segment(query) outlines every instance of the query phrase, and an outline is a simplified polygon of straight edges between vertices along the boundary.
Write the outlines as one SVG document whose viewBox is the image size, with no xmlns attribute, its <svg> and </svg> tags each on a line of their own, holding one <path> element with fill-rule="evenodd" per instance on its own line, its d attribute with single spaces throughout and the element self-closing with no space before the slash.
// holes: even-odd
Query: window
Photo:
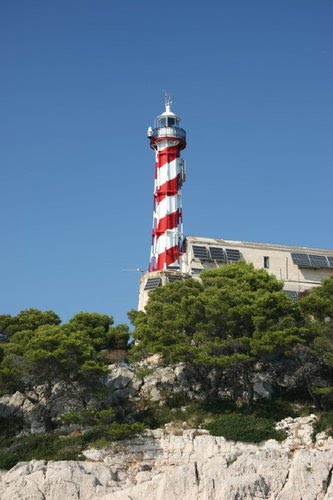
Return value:
<svg viewBox="0 0 333 500">
<path fill-rule="evenodd" d="M 268 256 L 264 256 L 264 268 L 268 269 L 269 267 L 269 258 Z"/>
<path fill-rule="evenodd" d="M 167 123 L 167 121 L 165 117 L 161 118 L 159 118 L 157 122 L 157 127 L 166 127 Z"/>
</svg>

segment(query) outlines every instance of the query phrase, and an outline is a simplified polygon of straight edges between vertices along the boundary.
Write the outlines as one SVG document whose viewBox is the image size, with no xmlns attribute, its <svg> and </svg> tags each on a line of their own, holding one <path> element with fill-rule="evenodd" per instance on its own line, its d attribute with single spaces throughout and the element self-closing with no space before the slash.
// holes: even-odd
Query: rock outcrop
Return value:
<svg viewBox="0 0 333 500">
<path fill-rule="evenodd" d="M 158 357 L 152 357 L 143 364 L 129 364 L 125 362 L 119 362 L 109 365 L 109 370 L 105 380 L 106 391 L 103 400 L 99 401 L 100 405 L 116 406 L 119 413 L 123 412 L 123 417 L 131 422 L 135 417 L 137 403 L 146 401 L 162 403 L 174 397 L 199 401 L 207 398 L 207 376 L 204 383 L 195 371 L 183 363 L 167 366 L 160 366 Z M 24 395 L 18 392 L 0 397 L 0 417 L 22 417 L 32 433 L 48 431 L 42 416 L 46 413 L 52 422 L 57 425 L 57 418 L 59 414 L 69 411 L 76 411 L 82 409 L 82 401 L 77 396 L 76 391 L 69 391 L 63 384 L 59 383 L 54 386 L 50 400 L 46 401 L 38 395 L 39 387 L 36 388 L 36 394 L 30 395 Z M 293 388 L 297 387 L 296 367 L 287 363 L 279 365 L 278 362 L 275 367 L 268 368 L 258 364 L 253 377 L 253 383 L 254 399 L 270 399 L 278 388 Z M 235 401 L 244 399 L 244 387 L 223 377 L 219 381 L 219 387 L 214 397 Z M 211 370 L 210 378 L 214 380 L 214 370 Z M 92 400 L 92 407 L 96 403 Z M 39 402 L 33 403 L 34 399 Z"/>
<path fill-rule="evenodd" d="M 21 499 L 46 500 L 72 499 L 91 500 L 238 500 L 254 499 L 289 500 L 333 500 L 333 494 L 333 440 L 321 434 L 313 444 L 311 439 L 312 427 L 315 416 L 294 419 L 288 418 L 278 424 L 288 432 L 288 438 L 280 444 L 272 439 L 258 445 L 227 441 L 222 437 L 215 437 L 202 430 L 181 430 L 170 427 L 164 430 L 149 431 L 146 435 L 124 442 L 115 443 L 112 447 L 103 449 L 89 449 L 84 452 L 87 460 L 83 462 L 55 462 L 35 461 L 18 464 L 8 472 L 2 472 L 0 479 L 0 499 L 5 500 Z"/>
<path fill-rule="evenodd" d="M 165 366 L 159 366 L 158 359 L 144 364 L 132 365 L 123 362 L 109 366 L 109 371 L 106 382 L 107 387 L 111 388 L 110 400 L 111 404 L 122 404 L 129 400 L 145 400 L 162 402 L 169 397 L 183 395 L 192 400 L 204 400 L 207 396 L 207 388 L 194 369 L 183 363 Z M 254 374 L 253 387 L 255 399 L 270 398 L 275 392 L 273 385 L 277 372 L 264 372 L 261 366 L 258 366 L 258 371 Z M 243 396 L 243 386 L 230 385 L 230 381 L 221 377 L 219 381 L 219 388 L 216 395 L 222 398 L 228 398 L 232 395 L 235 398 Z M 211 375 L 214 379 L 214 370 L 211 370 Z"/>
</svg>

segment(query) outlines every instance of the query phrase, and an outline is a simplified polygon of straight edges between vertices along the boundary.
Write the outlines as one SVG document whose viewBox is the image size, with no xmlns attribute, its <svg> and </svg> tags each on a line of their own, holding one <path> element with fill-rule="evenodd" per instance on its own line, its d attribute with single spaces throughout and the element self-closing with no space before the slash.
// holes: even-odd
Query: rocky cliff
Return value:
<svg viewBox="0 0 333 500">
<path fill-rule="evenodd" d="M 315 416 L 300 418 L 283 420 L 277 425 L 288 432 L 288 438 L 280 444 L 272 439 L 258 445 L 227 441 L 222 437 L 214 437 L 202 430 L 180 430 L 169 427 L 164 430 L 149 431 L 146 435 L 124 442 L 115 443 L 112 447 L 101 449 L 89 449 L 84 452 L 87 461 L 50 462 L 38 461 L 17 464 L 11 471 L 0 473 L 0 499 L 5 500 L 21 499 L 46 500 L 72 499 L 91 500 L 234 500 L 239 499 L 304 500 L 333 500 L 333 485 L 331 481 L 333 466 L 333 440 L 321 434 L 317 436 L 316 443 L 311 440 L 312 427 Z"/>
<path fill-rule="evenodd" d="M 192 401 L 204 401 L 207 397 L 207 390 L 197 376 L 194 370 L 181 363 L 170 366 L 159 366 L 159 357 L 151 357 L 149 363 L 142 365 L 129 364 L 120 362 L 110 365 L 105 381 L 107 395 L 103 402 L 106 407 L 115 407 L 119 413 L 123 412 L 123 417 L 131 422 L 132 416 L 135 420 L 136 405 L 145 401 L 161 403 L 169 397 L 183 396 Z M 51 402 L 39 397 L 39 403 L 33 403 L 33 398 L 18 392 L 0 397 L 0 417 L 8 418 L 13 417 L 23 417 L 27 428 L 29 427 L 32 434 L 47 431 L 43 417 L 46 408 L 56 428 L 58 424 L 58 415 L 68 411 L 74 411 L 82 409 L 82 403 L 73 391 L 69 394 L 63 384 L 57 383 L 53 388 Z M 298 387 L 298 378 L 297 371 L 293 364 L 284 363 L 270 370 L 264 370 L 263 366 L 258 365 L 253 381 L 254 400 L 270 399 L 276 391 L 286 388 L 293 389 Z M 243 387 L 235 385 L 230 385 L 230 381 L 222 379 L 220 383 L 219 398 L 229 400 L 231 396 L 235 400 L 242 400 L 243 395 Z"/>
</svg>

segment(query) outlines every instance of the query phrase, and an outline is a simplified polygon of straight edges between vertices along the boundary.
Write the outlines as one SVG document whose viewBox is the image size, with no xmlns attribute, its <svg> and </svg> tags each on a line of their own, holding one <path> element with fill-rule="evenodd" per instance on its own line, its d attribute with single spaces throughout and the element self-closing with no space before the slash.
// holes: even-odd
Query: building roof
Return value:
<svg viewBox="0 0 333 500">
<path fill-rule="evenodd" d="M 311 247 L 293 246 L 277 244 L 265 243 L 250 242 L 233 240 L 227 240 L 220 238 L 211 238 L 191 236 L 187 236 L 186 240 L 191 243 L 211 245 L 217 245 L 234 247 L 238 247 L 257 249 L 275 250 L 277 251 L 294 252 L 315 253 L 329 255 L 333 255 L 333 250 L 331 249 L 315 248 Z"/>
</svg>

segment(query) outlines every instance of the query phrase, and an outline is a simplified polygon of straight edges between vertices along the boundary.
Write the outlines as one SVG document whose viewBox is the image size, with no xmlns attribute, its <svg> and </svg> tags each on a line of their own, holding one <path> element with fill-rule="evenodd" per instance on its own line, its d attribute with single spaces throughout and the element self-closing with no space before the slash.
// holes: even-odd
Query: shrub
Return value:
<svg viewBox="0 0 333 500">
<path fill-rule="evenodd" d="M 174 407 L 170 404 L 161 406 L 158 401 L 151 401 L 142 399 L 140 403 L 141 408 L 139 408 L 135 418 L 144 423 L 146 427 L 153 429 L 159 428 L 172 421 L 179 421 L 181 422 L 186 421 L 191 418 L 198 417 L 198 424 L 202 422 L 199 416 L 202 412 L 197 404 L 187 404 L 180 408 L 180 400 L 175 401 L 176 403 Z"/>
<path fill-rule="evenodd" d="M 101 424 L 93 426 L 84 433 L 80 435 L 72 436 L 62 436 L 55 432 L 14 437 L 8 438 L 6 442 L 0 445 L 0 469 L 9 469 L 15 465 L 18 461 L 29 461 L 33 459 L 42 460 L 84 460 L 81 453 L 84 448 L 88 445 L 94 446 L 95 442 L 100 445 L 107 446 L 111 441 L 129 438 L 140 433 L 144 432 L 145 428 L 144 424 L 136 422 L 131 424 L 125 424 L 114 422 L 110 424 Z"/>
<path fill-rule="evenodd" d="M 16 452 L 14 452 L 8 451 L 4 449 L 5 450 L 0 450 L 0 469 L 4 469 L 7 470 L 11 469 L 14 465 L 20 461 L 21 459 Z"/>
<path fill-rule="evenodd" d="M 262 417 L 276 421 L 279 421 L 287 417 L 295 417 L 299 416 L 299 412 L 293 403 L 280 397 L 277 397 L 270 400 L 260 400 L 256 402 L 253 408 L 253 414 L 258 417 Z M 299 407 L 303 409 L 303 406 Z"/>
<path fill-rule="evenodd" d="M 11 440 L 10 445 L 2 448 L 0 448 L 0 468 L 7 469 L 13 467 L 18 461 L 29 461 L 33 459 L 56 460 L 64 459 L 61 454 L 61 451 L 66 448 L 67 443 L 64 443 L 64 440 L 60 438 L 58 434 L 52 433 L 48 433 L 44 434 L 36 434 L 18 437 Z M 77 446 L 71 449 L 70 459 L 78 459 L 81 448 Z M 69 455 L 67 449 L 67 458 Z"/>
<path fill-rule="evenodd" d="M 70 424 L 91 425 L 108 424 L 112 422 L 115 418 L 115 411 L 112 409 L 96 410 L 92 407 L 88 407 L 82 410 L 64 413 L 60 415 L 60 420 L 65 424 Z"/>
<path fill-rule="evenodd" d="M 15 435 L 23 429 L 24 423 L 22 418 L 12 417 L 7 418 L 5 417 L 0 417 L 0 447 L 9 446 L 13 439 Z"/>
<path fill-rule="evenodd" d="M 325 431 L 327 435 L 333 437 L 333 410 L 325 412 L 324 412 L 320 414 L 318 419 L 314 426 L 313 438 L 314 437 L 315 437 L 317 433 L 324 431 Z"/>
<path fill-rule="evenodd" d="M 155 369 L 155 368 L 150 367 L 146 366 L 140 366 L 136 368 L 135 372 L 135 376 L 141 381 L 142 381 L 147 377 L 153 373 L 154 373 Z"/>
<path fill-rule="evenodd" d="M 108 442 L 116 440 L 125 439 L 129 438 L 135 435 L 143 433 L 145 429 L 145 425 L 141 423 L 137 422 L 131 424 L 114 422 L 109 425 L 102 425 L 102 424 L 92 427 L 86 431 L 82 437 L 82 441 L 86 444 L 94 445 L 96 441 L 100 444 L 101 440 Z"/>
<path fill-rule="evenodd" d="M 217 418 L 212 423 L 205 425 L 212 435 L 225 437 L 228 440 L 256 443 L 269 439 L 283 440 L 286 436 L 286 432 L 274 430 L 274 420 L 266 418 L 243 414 L 233 413 L 223 415 Z"/>
</svg>

